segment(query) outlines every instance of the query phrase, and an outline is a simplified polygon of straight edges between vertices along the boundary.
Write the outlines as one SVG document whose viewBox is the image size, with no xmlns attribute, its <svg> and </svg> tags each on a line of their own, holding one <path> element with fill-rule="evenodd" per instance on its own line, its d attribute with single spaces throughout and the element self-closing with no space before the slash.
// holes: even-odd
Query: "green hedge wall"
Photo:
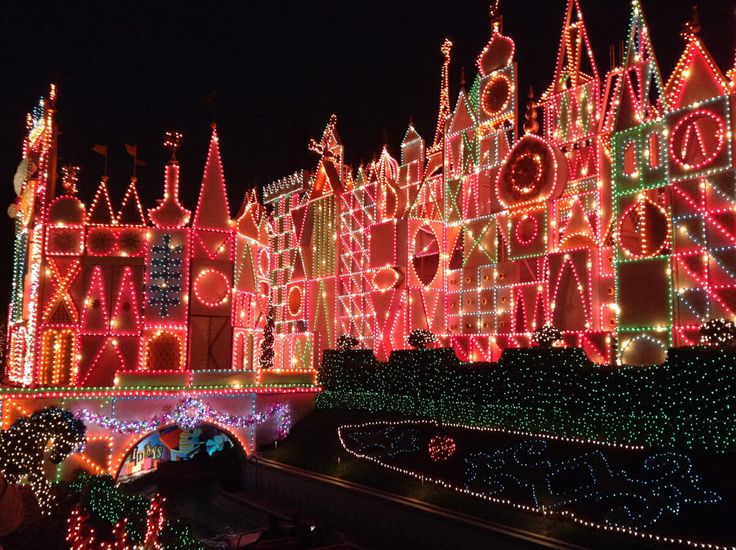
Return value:
<svg viewBox="0 0 736 550">
<path fill-rule="evenodd" d="M 671 349 L 666 363 L 660 366 L 630 367 L 593 365 L 582 350 L 569 348 L 529 348 L 506 350 L 498 363 L 461 363 L 451 349 L 393 351 L 388 362 L 378 362 L 370 350 L 326 351 L 318 378 L 325 391 L 318 398 L 317 407 L 359 409 L 428 417 L 447 422 L 499 427 L 626 444 L 724 451 L 736 450 L 736 353 L 729 350 L 695 347 Z"/>
</svg>

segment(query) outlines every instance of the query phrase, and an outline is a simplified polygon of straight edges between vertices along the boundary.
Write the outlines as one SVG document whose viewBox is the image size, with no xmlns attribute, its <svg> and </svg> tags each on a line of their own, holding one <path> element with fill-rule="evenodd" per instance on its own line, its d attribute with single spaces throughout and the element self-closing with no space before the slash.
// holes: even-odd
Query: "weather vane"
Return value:
<svg viewBox="0 0 736 550">
<path fill-rule="evenodd" d="M 166 131 L 164 137 L 163 146 L 168 149 L 171 155 L 171 160 L 176 160 L 176 153 L 180 147 L 184 135 L 180 132 L 174 131 Z"/>
</svg>

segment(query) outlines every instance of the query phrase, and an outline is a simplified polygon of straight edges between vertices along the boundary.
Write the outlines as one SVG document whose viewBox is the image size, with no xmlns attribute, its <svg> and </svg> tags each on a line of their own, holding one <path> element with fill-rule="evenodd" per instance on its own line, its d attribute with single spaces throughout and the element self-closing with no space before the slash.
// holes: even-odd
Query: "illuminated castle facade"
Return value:
<svg viewBox="0 0 736 550">
<path fill-rule="evenodd" d="M 105 177 L 89 206 L 77 198 L 73 174 L 65 174 L 63 189 L 57 190 L 55 91 L 29 116 L 20 177 L 16 178 L 14 277 L 9 315 L 7 380 L 14 385 L 40 387 L 113 387 L 132 377 L 177 374 L 203 378 L 227 371 L 254 372 L 253 384 L 262 382 L 258 366 L 263 330 L 269 310 L 275 315 L 275 372 L 312 375 L 324 349 L 335 348 L 338 335 L 351 334 L 383 360 L 392 350 L 406 348 L 410 331 L 427 328 L 466 361 L 495 361 L 505 348 L 530 346 L 532 331 L 550 322 L 563 332 L 565 345 L 582 347 L 594 362 L 659 363 L 668 347 L 698 343 L 698 327 L 710 318 L 733 319 L 736 303 L 736 193 L 732 153 L 734 88 L 709 55 L 693 22 L 683 32 L 687 47 L 668 82 L 663 83 L 640 4 L 634 0 L 626 53 L 619 67 L 599 75 L 578 1 L 569 0 L 553 82 L 537 102 L 530 101 L 521 125 L 514 41 L 502 33 L 500 17 L 493 13 L 491 37 L 477 59 L 478 75 L 450 106 L 448 79 L 451 43 L 445 42 L 439 119 L 431 145 L 410 125 L 396 160 L 385 147 L 376 161 L 354 170 L 347 166 L 333 115 L 320 139 L 309 146 L 319 156 L 315 167 L 267 185 L 262 203 L 249 191 L 236 218 L 231 220 L 214 127 L 197 206 L 193 214 L 178 201 L 177 135 L 168 136 L 172 158 L 165 167 L 163 197 L 150 211 L 141 207 L 133 177 L 118 211 L 111 206 Z"/>
<path fill-rule="evenodd" d="M 220 160 L 217 131 L 213 128 L 198 204 L 193 214 L 178 201 L 179 166 L 174 156 L 180 136 L 168 135 L 172 158 L 165 167 L 163 197 L 155 208 L 143 211 L 136 188 L 136 178 L 132 178 L 118 212 L 112 207 L 107 188 L 108 180 L 104 176 L 89 207 L 76 196 L 72 174 L 65 174 L 63 194 L 55 193 L 54 89 L 49 97 L 29 119 L 29 132 L 24 148 L 24 161 L 28 176 L 19 188 L 20 196 L 14 211 L 16 222 L 15 268 L 10 312 L 8 380 L 16 384 L 42 386 L 114 386 L 116 375 L 135 371 L 171 373 L 188 370 L 188 365 L 197 365 L 197 370 L 227 370 L 243 357 L 231 355 L 234 341 L 239 352 L 253 339 L 253 330 L 266 319 L 262 312 L 267 298 L 268 256 L 264 214 L 253 192 L 247 193 L 239 216 L 231 221 Z"/>
<path fill-rule="evenodd" d="M 698 35 L 697 20 L 684 26 L 685 50 L 667 84 L 663 83 L 641 5 L 633 1 L 626 52 L 619 66 L 602 76 L 598 71 L 578 0 L 568 1 L 553 81 L 537 102 L 528 102 L 524 123 L 520 125 L 514 41 L 502 34 L 500 19 L 494 11 L 491 38 L 477 59 L 478 74 L 469 89 L 462 89 L 451 110 L 447 83 L 451 43 L 445 42 L 439 121 L 431 145 L 409 126 L 397 160 L 384 148 L 377 160 L 354 171 L 346 167 L 334 116 L 312 149 L 320 156 L 313 174 L 299 173 L 266 186 L 264 200 L 273 210 L 271 298 L 275 308 L 280 366 L 317 364 L 324 349 L 335 347 L 337 336 L 350 333 L 384 360 L 392 350 L 408 348 L 407 335 L 414 329 L 428 329 L 466 361 L 492 361 L 506 348 L 530 346 L 533 330 L 550 322 L 564 333 L 564 345 L 582 347 L 593 361 L 645 364 L 662 362 L 668 347 L 698 344 L 700 325 L 712 318 L 734 319 L 736 302 L 736 193 L 732 155 L 734 86 L 716 65 Z"/>
</svg>

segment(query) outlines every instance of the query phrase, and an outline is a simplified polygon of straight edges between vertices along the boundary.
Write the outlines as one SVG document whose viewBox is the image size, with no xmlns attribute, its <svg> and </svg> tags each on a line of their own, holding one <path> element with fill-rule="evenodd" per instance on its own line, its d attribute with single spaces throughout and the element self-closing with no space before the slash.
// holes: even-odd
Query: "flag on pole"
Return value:
<svg viewBox="0 0 736 550">
<path fill-rule="evenodd" d="M 107 176 L 108 154 L 108 144 L 96 144 L 92 147 L 92 151 L 103 156 L 104 158 L 104 176 Z"/>
<path fill-rule="evenodd" d="M 106 157 L 108 153 L 108 145 L 104 144 L 95 144 L 92 148 L 93 151 L 98 154 L 102 155 Z"/>
<path fill-rule="evenodd" d="M 125 144 L 125 148 L 127 153 L 134 158 L 133 176 L 137 175 L 136 174 L 136 167 L 146 167 L 146 162 L 137 158 L 137 144 Z"/>
</svg>

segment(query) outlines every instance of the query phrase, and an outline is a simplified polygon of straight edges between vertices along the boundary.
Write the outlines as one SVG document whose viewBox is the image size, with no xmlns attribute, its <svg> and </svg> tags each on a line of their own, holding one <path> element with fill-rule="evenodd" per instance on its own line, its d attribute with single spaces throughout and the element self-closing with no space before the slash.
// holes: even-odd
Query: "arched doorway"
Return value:
<svg viewBox="0 0 736 550">
<path fill-rule="evenodd" d="M 213 423 L 203 423 L 191 429 L 182 428 L 174 424 L 166 425 L 144 435 L 127 448 L 115 474 L 115 480 L 125 481 L 156 470 L 162 462 L 186 462 L 201 456 L 214 456 L 225 450 L 234 450 L 247 456 L 248 451 L 241 439 L 233 432 Z"/>
<path fill-rule="evenodd" d="M 182 364 L 182 342 L 178 334 L 166 331 L 159 331 L 147 344 L 145 362 L 147 370 L 158 371 L 176 371 L 181 370 Z"/>
</svg>

